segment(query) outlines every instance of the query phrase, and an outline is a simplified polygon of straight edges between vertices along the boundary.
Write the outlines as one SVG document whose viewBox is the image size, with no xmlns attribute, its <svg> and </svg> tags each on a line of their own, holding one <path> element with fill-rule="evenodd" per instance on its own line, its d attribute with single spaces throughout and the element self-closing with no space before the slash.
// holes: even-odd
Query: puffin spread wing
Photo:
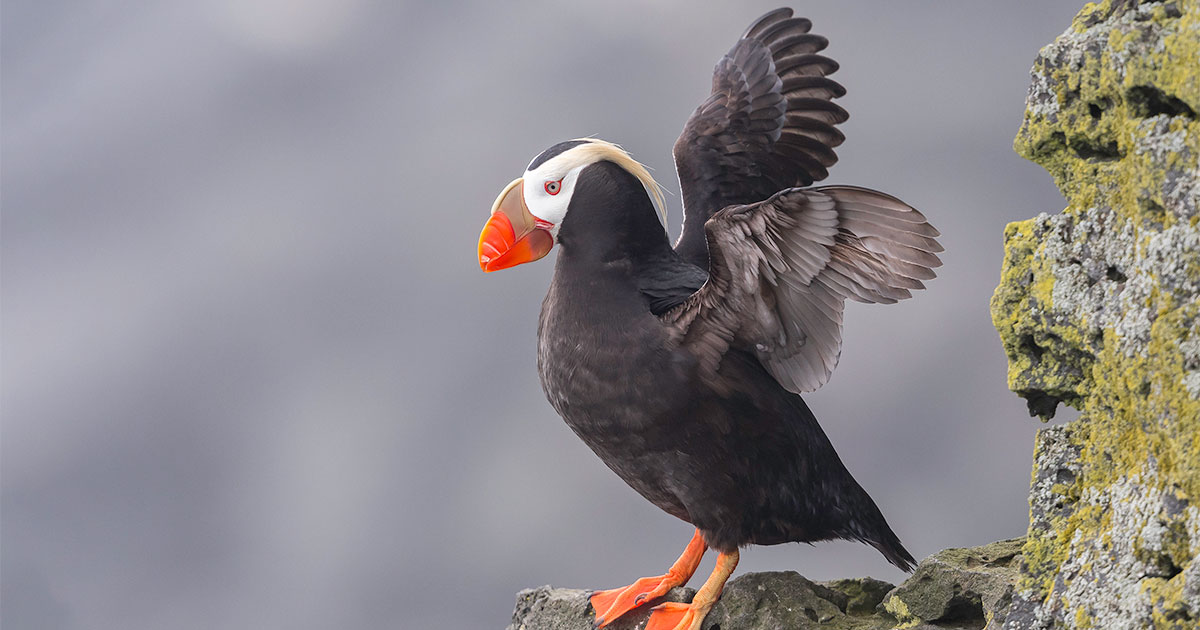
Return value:
<svg viewBox="0 0 1200 630">
<path fill-rule="evenodd" d="M 759 203 L 731 206 L 716 213 L 705 225 L 709 255 L 709 279 L 702 288 L 662 317 L 682 347 L 688 348 L 700 361 L 701 375 L 715 387 L 722 386 L 718 373 L 722 357 L 731 347 L 752 352 L 783 387 L 795 393 L 814 391 L 826 382 L 837 363 L 841 349 L 842 311 L 846 298 L 868 303 L 892 303 L 911 296 L 912 289 L 921 289 L 941 263 L 936 254 L 943 249 L 935 239 L 939 234 L 921 213 L 894 197 L 873 190 L 847 186 L 784 190 Z"/>
<path fill-rule="evenodd" d="M 683 230 L 675 249 L 683 259 L 704 269 L 708 264 L 704 232 L 705 221 L 726 206 L 758 202 L 787 187 L 806 186 L 827 176 L 827 168 L 838 160 L 833 148 L 844 142 L 844 135 L 832 126 L 847 120 L 848 113 L 830 100 L 845 94 L 844 87 L 826 77 L 838 68 L 837 62 L 816 53 L 827 47 L 828 39 L 808 32 L 812 22 L 803 18 L 793 18 L 791 8 L 773 11 L 758 19 L 714 68 L 711 95 L 692 113 L 674 147 L 674 156 L 679 177 L 685 212 Z"/>
</svg>

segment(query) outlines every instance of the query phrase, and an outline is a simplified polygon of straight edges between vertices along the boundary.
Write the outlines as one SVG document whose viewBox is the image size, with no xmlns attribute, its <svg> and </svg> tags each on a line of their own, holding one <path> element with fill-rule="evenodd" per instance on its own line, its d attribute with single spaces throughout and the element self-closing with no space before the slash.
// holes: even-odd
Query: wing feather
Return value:
<svg viewBox="0 0 1200 630">
<path fill-rule="evenodd" d="M 690 348 L 699 359 L 707 379 L 719 388 L 720 359 L 731 346 L 754 352 L 765 367 L 786 389 L 798 393 L 817 389 L 828 380 L 840 357 L 842 317 L 845 299 L 871 303 L 891 303 L 907 298 L 935 275 L 933 268 L 940 267 L 938 233 L 919 212 L 894 197 L 858 187 L 832 186 L 807 189 L 791 188 L 755 204 L 730 206 L 714 215 L 705 226 L 710 261 L 708 281 L 702 288 L 662 317 L 684 347 Z"/>
<path fill-rule="evenodd" d="M 781 13 L 777 10 L 769 13 L 759 20 L 765 22 L 769 17 L 772 23 L 764 25 L 760 30 L 752 26 L 743 38 L 768 41 L 792 33 L 806 33 L 811 29 L 812 23 L 808 19 L 791 17 L 791 9 L 784 9 L 786 14 Z"/>
<path fill-rule="evenodd" d="M 835 61 L 819 54 L 829 43 L 825 37 L 810 33 L 811 21 L 793 16 L 790 9 L 778 9 L 756 20 L 714 68 L 711 95 L 692 113 L 673 149 L 685 208 L 684 228 L 675 249 L 684 260 L 703 268 L 708 264 L 705 222 L 724 207 L 756 203 L 785 188 L 808 185 L 824 178 L 837 159 L 834 150 L 845 138 L 834 126 L 848 119 L 845 110 L 830 101 L 845 94 L 844 87 L 826 77 L 839 67 Z"/>
</svg>

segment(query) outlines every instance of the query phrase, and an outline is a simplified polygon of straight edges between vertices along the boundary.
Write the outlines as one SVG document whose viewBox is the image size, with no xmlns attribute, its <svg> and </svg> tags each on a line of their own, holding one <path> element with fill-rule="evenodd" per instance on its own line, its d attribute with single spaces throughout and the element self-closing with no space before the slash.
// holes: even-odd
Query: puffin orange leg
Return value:
<svg viewBox="0 0 1200 630">
<path fill-rule="evenodd" d="M 667 572 L 661 576 L 640 578 L 628 587 L 596 592 L 589 598 L 596 615 L 594 624 L 597 628 L 605 626 L 639 605 L 665 595 L 673 587 L 685 584 L 695 572 L 707 547 L 698 529 L 685 550 Z"/>
<path fill-rule="evenodd" d="M 644 630 L 699 630 L 704 619 L 719 597 L 726 582 L 736 567 L 739 560 L 739 554 L 736 549 L 732 552 L 719 554 L 716 566 L 702 587 L 696 594 L 691 604 L 668 602 L 654 607 Z"/>
</svg>

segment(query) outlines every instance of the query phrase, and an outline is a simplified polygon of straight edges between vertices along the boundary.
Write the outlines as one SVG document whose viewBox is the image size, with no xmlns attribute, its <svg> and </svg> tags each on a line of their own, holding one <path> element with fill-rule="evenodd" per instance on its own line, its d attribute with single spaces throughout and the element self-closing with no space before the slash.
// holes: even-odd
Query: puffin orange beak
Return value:
<svg viewBox="0 0 1200 630">
<path fill-rule="evenodd" d="M 529 212 L 523 198 L 523 179 L 519 178 L 509 184 L 498 196 L 491 210 L 491 216 L 482 230 L 478 244 L 480 267 L 486 273 L 537 260 L 543 257 L 551 250 L 554 241 L 546 222 L 541 222 Z"/>
</svg>

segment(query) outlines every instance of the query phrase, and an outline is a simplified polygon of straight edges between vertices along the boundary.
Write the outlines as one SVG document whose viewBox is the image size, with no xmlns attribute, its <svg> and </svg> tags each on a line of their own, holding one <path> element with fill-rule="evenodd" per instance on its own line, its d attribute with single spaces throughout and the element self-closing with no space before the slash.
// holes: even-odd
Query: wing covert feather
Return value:
<svg viewBox="0 0 1200 630">
<path fill-rule="evenodd" d="M 661 316 L 682 344 L 699 358 L 705 377 L 718 386 L 720 359 L 731 346 L 752 351 L 782 386 L 796 393 L 816 390 L 828 380 L 840 357 L 842 316 L 845 299 L 871 303 L 891 303 L 907 298 L 935 275 L 933 268 L 940 267 L 938 233 L 917 210 L 884 193 L 848 186 L 786 189 L 759 203 L 730 206 L 715 214 L 705 225 L 709 255 L 709 281 L 683 303 Z"/>
</svg>

